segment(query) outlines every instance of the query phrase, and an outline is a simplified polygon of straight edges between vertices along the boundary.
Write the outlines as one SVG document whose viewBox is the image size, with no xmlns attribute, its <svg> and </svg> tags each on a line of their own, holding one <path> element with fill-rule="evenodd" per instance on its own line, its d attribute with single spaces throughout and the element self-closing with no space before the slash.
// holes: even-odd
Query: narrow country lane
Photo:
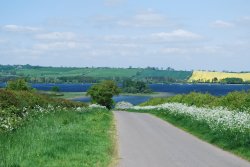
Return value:
<svg viewBox="0 0 250 167">
<path fill-rule="evenodd" d="M 250 167 L 250 163 L 229 153 L 207 143 L 198 139 L 195 137 L 187 133 L 156 117 L 149 114 L 125 112 L 121 111 L 114 111 L 117 123 L 119 144 L 120 160 L 119 167 Z"/>
</svg>

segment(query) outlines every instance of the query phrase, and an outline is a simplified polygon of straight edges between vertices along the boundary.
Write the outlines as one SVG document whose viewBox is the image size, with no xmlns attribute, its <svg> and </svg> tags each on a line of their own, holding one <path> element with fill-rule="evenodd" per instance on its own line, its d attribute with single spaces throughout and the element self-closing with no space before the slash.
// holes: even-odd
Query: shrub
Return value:
<svg viewBox="0 0 250 167">
<path fill-rule="evenodd" d="M 60 90 L 61 89 L 57 86 L 53 86 L 51 89 L 51 91 L 55 92 L 59 92 Z"/>
<path fill-rule="evenodd" d="M 86 104 L 79 102 L 75 102 L 63 99 L 52 98 L 46 95 L 42 95 L 35 92 L 29 91 L 18 91 L 4 90 L 0 90 L 0 109 L 4 109 L 13 106 L 17 108 L 21 109 L 25 107 L 29 108 L 33 108 L 38 105 L 42 107 L 45 107 L 49 105 L 49 104 L 54 106 L 69 107 L 86 106 Z"/>
<path fill-rule="evenodd" d="M 79 102 L 75 102 L 63 99 L 57 99 L 51 98 L 48 96 L 38 94 L 32 91 L 21 91 L 5 90 L 1 90 L 0 88 L 0 132 L 3 131 L 13 130 L 14 129 L 21 125 L 21 124 L 26 118 L 29 115 L 33 116 L 37 114 L 52 112 L 59 108 L 60 109 L 68 109 L 75 108 L 79 107 L 82 111 L 82 109 L 80 108 L 88 106 L 86 104 Z"/>
<path fill-rule="evenodd" d="M 20 100 L 19 102 L 14 92 L 9 90 L 1 90 L 0 88 L 0 108 L 7 108 L 11 106 L 19 106 L 20 104 Z"/>
<path fill-rule="evenodd" d="M 226 94 L 228 95 L 218 97 L 210 95 L 211 94 L 205 93 L 207 94 L 197 93 L 193 92 L 189 94 L 177 95 L 172 97 L 162 98 L 154 98 L 140 105 L 142 106 L 153 105 L 157 105 L 169 102 L 174 102 L 186 104 L 190 106 L 205 107 L 203 106 L 210 107 L 216 107 L 220 106 L 225 107 L 231 110 L 241 111 L 250 112 L 250 91 L 246 92 L 242 91 L 243 92 L 233 92 Z"/>
<path fill-rule="evenodd" d="M 120 90 L 114 81 L 111 81 L 107 80 L 93 86 L 88 90 L 87 95 L 90 95 L 92 99 L 92 102 L 95 103 L 99 104 L 103 106 L 105 106 L 109 109 L 111 109 L 114 103 L 112 99 L 112 98 L 114 95 L 118 95 L 120 92 Z"/>
<path fill-rule="evenodd" d="M 15 80 L 12 80 L 7 82 L 7 84 L 6 89 L 11 90 L 22 91 L 20 90 L 25 91 L 31 90 L 31 89 L 28 84 L 24 79 L 19 79 Z"/>
<path fill-rule="evenodd" d="M 134 81 L 130 79 L 126 79 L 128 80 L 124 80 L 122 84 L 122 88 L 123 92 L 130 93 L 150 93 L 153 91 L 146 85 L 147 84 L 141 81 Z"/>
</svg>

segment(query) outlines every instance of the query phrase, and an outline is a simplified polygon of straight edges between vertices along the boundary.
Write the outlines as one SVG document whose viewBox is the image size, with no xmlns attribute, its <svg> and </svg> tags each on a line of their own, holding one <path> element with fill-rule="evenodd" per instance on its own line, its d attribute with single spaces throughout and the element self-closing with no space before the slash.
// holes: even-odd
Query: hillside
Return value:
<svg viewBox="0 0 250 167">
<path fill-rule="evenodd" d="M 250 73 L 238 73 L 220 72 L 216 72 L 198 71 L 194 71 L 191 77 L 189 78 L 188 82 L 219 82 L 223 80 L 223 79 L 230 78 L 239 78 L 243 80 L 245 82 L 249 82 L 250 80 Z"/>
<path fill-rule="evenodd" d="M 62 83 L 66 82 L 79 83 L 94 83 L 104 79 L 110 79 L 118 81 L 116 82 L 121 82 L 125 79 L 130 78 L 137 80 L 142 80 L 149 83 L 156 83 L 181 82 L 185 82 L 192 75 L 192 71 L 177 71 L 170 68 L 164 69 L 160 69 L 152 67 L 142 68 L 120 68 L 98 67 L 85 67 L 81 68 L 75 67 L 46 67 L 26 65 L 0 65 L 0 82 L 5 82 L 10 79 L 14 78 L 25 77 L 29 82 L 36 83 Z"/>
</svg>

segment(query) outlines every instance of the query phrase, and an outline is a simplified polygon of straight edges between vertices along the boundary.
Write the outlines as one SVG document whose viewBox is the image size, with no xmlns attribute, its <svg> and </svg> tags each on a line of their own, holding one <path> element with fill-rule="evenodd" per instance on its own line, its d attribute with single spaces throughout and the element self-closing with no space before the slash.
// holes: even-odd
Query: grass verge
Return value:
<svg viewBox="0 0 250 167">
<path fill-rule="evenodd" d="M 216 133 L 211 130 L 208 125 L 203 122 L 196 121 L 187 117 L 185 117 L 173 115 L 168 112 L 164 110 L 135 110 L 137 111 L 129 110 L 133 112 L 138 112 L 149 113 L 154 115 L 170 123 L 179 128 L 184 130 L 201 139 L 217 146 L 223 149 L 231 152 L 249 161 L 250 161 L 250 143 L 240 143 L 242 142 L 235 143 L 226 137 L 223 136 L 223 133 Z"/>
<path fill-rule="evenodd" d="M 105 167 L 110 165 L 113 159 L 115 153 L 114 150 L 114 140 L 113 135 L 114 133 L 113 116 L 112 112 L 101 109 L 86 109 L 86 112 L 66 111 L 60 111 L 49 113 L 39 117 L 33 118 L 28 121 L 21 127 L 11 132 L 0 133 L 0 167 L 28 167 L 32 166 L 41 167 L 47 166 L 54 167 L 62 167 L 66 166 L 73 167 L 83 166 L 88 167 Z"/>
<path fill-rule="evenodd" d="M 117 124 L 115 119 L 113 119 L 112 126 L 111 134 L 112 138 L 113 148 L 113 155 L 112 160 L 109 166 L 110 167 L 117 167 L 117 166 L 119 162 L 119 150 L 118 141 L 117 126 L 116 126 Z"/>
</svg>

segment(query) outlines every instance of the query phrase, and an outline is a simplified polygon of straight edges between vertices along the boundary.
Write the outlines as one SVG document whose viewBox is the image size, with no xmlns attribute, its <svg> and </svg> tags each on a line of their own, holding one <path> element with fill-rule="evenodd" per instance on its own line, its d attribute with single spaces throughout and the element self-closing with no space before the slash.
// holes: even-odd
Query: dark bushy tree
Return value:
<svg viewBox="0 0 250 167">
<path fill-rule="evenodd" d="M 128 80 L 124 80 L 122 86 L 122 88 L 123 92 L 130 93 L 150 93 L 153 91 L 146 85 L 147 84 L 141 81 L 134 81 L 130 79 L 126 79 Z"/>
<path fill-rule="evenodd" d="M 60 90 L 61 89 L 57 86 L 53 86 L 51 89 L 51 91 L 55 92 L 59 92 Z"/>
<path fill-rule="evenodd" d="M 6 89 L 9 90 L 24 91 L 26 91 L 31 90 L 31 89 L 27 82 L 23 79 L 19 79 L 15 80 L 12 80 L 7 82 L 7 84 Z"/>
<path fill-rule="evenodd" d="M 240 84 L 244 83 L 243 79 L 241 78 L 226 78 L 221 80 L 222 83 L 233 84 Z"/>
<path fill-rule="evenodd" d="M 105 80 L 107 81 L 102 81 L 102 82 L 93 86 L 88 90 L 87 95 L 90 95 L 92 99 L 92 102 L 95 103 L 99 104 L 103 106 L 105 106 L 109 109 L 111 109 L 114 103 L 112 97 L 115 95 L 119 95 L 120 91 L 121 92 L 119 88 L 115 82 L 110 80 Z"/>
</svg>

